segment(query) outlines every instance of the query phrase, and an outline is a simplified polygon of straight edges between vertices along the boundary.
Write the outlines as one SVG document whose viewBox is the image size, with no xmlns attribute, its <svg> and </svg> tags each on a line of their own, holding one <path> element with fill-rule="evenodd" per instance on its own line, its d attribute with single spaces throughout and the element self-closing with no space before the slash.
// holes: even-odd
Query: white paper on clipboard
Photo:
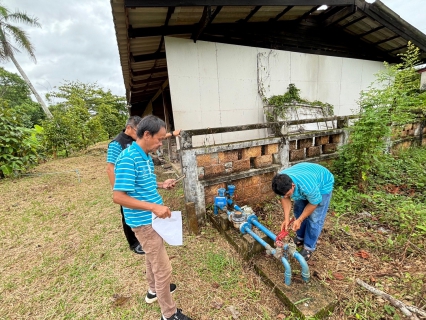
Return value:
<svg viewBox="0 0 426 320">
<path fill-rule="evenodd" d="M 171 211 L 171 217 L 163 219 L 159 218 L 154 219 L 156 216 L 152 213 L 152 228 L 170 245 L 176 246 L 183 245 L 182 219 L 181 211 Z"/>
</svg>

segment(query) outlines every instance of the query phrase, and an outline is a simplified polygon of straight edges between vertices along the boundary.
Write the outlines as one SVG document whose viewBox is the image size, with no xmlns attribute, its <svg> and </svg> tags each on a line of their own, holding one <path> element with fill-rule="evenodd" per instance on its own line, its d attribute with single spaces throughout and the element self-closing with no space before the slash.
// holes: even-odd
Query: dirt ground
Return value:
<svg viewBox="0 0 426 320">
<path fill-rule="evenodd" d="M 0 319 L 159 319 L 160 310 L 157 303 L 148 306 L 144 300 L 147 287 L 144 275 L 144 256 L 135 255 L 127 247 L 122 230 L 118 206 L 112 203 L 111 191 L 105 171 L 105 158 L 106 144 L 99 144 L 80 156 L 50 161 L 39 166 L 30 175 L 1 181 L 0 222 L 2 226 L 0 237 L 2 256 L 0 267 L 2 278 L 0 289 Z M 387 244 L 391 229 L 356 213 L 350 213 L 337 217 L 330 211 L 316 251 L 310 263 L 311 275 L 317 278 L 337 296 L 338 304 L 330 319 L 402 319 L 402 313 L 384 299 L 374 295 L 355 283 L 356 277 L 408 304 L 424 308 L 426 304 L 426 292 L 424 259 L 425 251 L 410 243 L 396 251 Z M 189 235 L 184 219 L 184 245 L 180 247 L 167 246 L 173 269 L 173 281 L 179 286 L 174 296 L 178 306 L 194 319 L 296 319 L 254 271 L 250 261 L 243 261 L 231 245 L 208 223 L 200 227 L 200 235 Z M 276 199 L 253 208 L 262 223 L 275 233 L 279 231 L 283 213 Z M 162 191 L 164 202 L 176 210 L 184 210 L 184 195 L 181 186 L 172 192 Z M 178 174 L 171 169 L 157 168 L 158 179 L 175 178 Z"/>
</svg>

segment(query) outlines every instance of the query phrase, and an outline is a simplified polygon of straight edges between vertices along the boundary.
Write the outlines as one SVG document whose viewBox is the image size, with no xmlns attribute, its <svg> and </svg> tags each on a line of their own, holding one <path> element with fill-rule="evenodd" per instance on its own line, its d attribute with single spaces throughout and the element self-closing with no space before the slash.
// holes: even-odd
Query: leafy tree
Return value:
<svg viewBox="0 0 426 320">
<path fill-rule="evenodd" d="M 67 156 L 71 153 L 85 148 L 91 144 L 108 139 L 115 135 L 123 129 L 126 119 L 126 105 L 124 97 L 115 96 L 109 90 L 105 91 L 94 84 L 86 84 L 78 82 L 67 82 L 55 91 L 48 94 L 47 96 L 50 102 L 54 103 L 51 108 L 54 118 L 43 123 L 45 131 L 44 136 L 44 144 L 49 153 L 55 155 L 63 153 Z"/>
<path fill-rule="evenodd" d="M 7 101 L 0 100 L 0 179 L 17 171 L 26 171 L 31 167 L 38 163 L 38 158 L 37 149 L 39 145 L 36 135 L 36 129 L 30 129 L 22 127 L 21 124 L 20 114 L 10 108 Z"/>
<path fill-rule="evenodd" d="M 409 42 L 407 52 L 401 55 L 402 62 L 392 66 L 385 63 L 386 69 L 377 75 L 377 85 L 371 85 L 368 92 L 362 92 L 359 103 L 360 109 L 360 117 L 352 129 L 349 143 L 341 149 L 339 158 L 335 163 L 334 172 L 338 173 L 340 184 L 347 185 L 356 182 L 362 191 L 366 189 L 370 180 L 378 168 L 376 164 L 381 162 L 387 155 L 387 145 L 392 136 L 393 128 L 413 122 L 420 116 L 426 116 L 426 93 L 420 93 L 419 75 L 414 68 L 419 61 L 419 49 Z"/>
<path fill-rule="evenodd" d="M 29 17 L 26 13 L 17 11 L 12 13 L 5 7 L 0 5 L 0 60 L 12 60 L 19 72 L 25 80 L 46 114 L 50 119 L 52 115 L 47 107 L 35 89 L 25 73 L 13 55 L 20 50 L 12 45 L 12 40 L 21 48 L 35 61 L 34 49 L 26 33 L 18 27 L 9 22 L 13 22 L 24 23 L 31 26 L 41 27 L 36 18 Z"/>
<path fill-rule="evenodd" d="M 31 92 L 25 81 L 18 75 L 7 71 L 3 68 L 0 68 L 0 99 L 7 101 L 7 105 L 11 108 L 13 113 L 15 111 L 20 114 L 21 120 L 22 121 L 21 125 L 28 128 L 32 128 L 36 124 L 41 124 L 41 121 L 45 118 L 45 114 L 39 104 L 33 101 L 30 96 Z"/>
<path fill-rule="evenodd" d="M 126 101 L 125 97 L 113 95 L 110 90 L 105 91 L 95 83 L 90 84 L 86 84 L 79 81 L 66 81 L 63 85 L 59 86 L 56 91 L 52 91 L 46 95 L 49 102 L 55 106 L 55 108 L 66 109 L 73 105 L 75 101 L 80 100 L 84 101 L 84 105 L 90 113 L 95 114 L 99 111 L 98 108 L 102 105 L 108 105 L 115 111 L 117 115 L 125 119 L 127 114 Z"/>
</svg>

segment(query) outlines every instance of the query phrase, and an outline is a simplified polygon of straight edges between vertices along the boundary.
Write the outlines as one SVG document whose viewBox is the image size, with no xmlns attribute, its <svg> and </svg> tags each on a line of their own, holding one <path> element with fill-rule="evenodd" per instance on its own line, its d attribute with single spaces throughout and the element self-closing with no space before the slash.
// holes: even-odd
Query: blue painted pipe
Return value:
<svg viewBox="0 0 426 320">
<path fill-rule="evenodd" d="M 301 266 L 302 270 L 302 279 L 306 282 L 308 282 L 310 278 L 310 272 L 307 263 L 301 254 L 295 250 L 294 252 L 290 252 L 291 256 L 292 256 L 298 261 Z M 259 222 L 258 223 L 258 219 L 256 215 L 252 214 L 247 218 L 247 222 L 254 225 L 265 234 L 274 241 L 275 241 L 276 237 L 277 236 Z M 286 244 L 283 249 L 284 249 L 286 253 L 288 249 L 288 244 Z"/>
<path fill-rule="evenodd" d="M 258 223 L 258 219 L 256 215 L 252 214 L 247 218 L 247 222 L 254 225 L 260 230 L 264 233 L 271 239 L 275 242 L 276 238 L 276 235 L 264 226 L 259 222 Z"/>
<path fill-rule="evenodd" d="M 291 268 L 289 263 L 285 257 L 282 257 L 281 260 L 284 266 L 285 270 L 285 284 L 289 286 L 291 283 Z"/>
<path fill-rule="evenodd" d="M 289 246 L 288 244 L 285 244 L 283 247 L 284 252 L 288 252 L 298 261 L 301 266 L 302 270 L 301 274 L 302 278 L 303 281 L 308 282 L 310 279 L 310 274 L 309 267 L 306 261 L 303 257 L 298 251 L 294 250 L 288 250 Z"/>
<path fill-rule="evenodd" d="M 242 233 L 244 234 L 247 233 L 249 234 L 264 247 L 271 252 L 271 253 L 273 256 L 276 252 L 276 250 L 274 249 L 266 242 L 250 229 L 251 227 L 252 226 L 248 223 L 244 223 L 240 228 Z"/>
<path fill-rule="evenodd" d="M 276 250 L 274 249 L 267 243 L 251 230 L 251 224 L 247 222 L 244 222 L 240 227 L 240 231 L 244 234 L 248 233 L 249 234 L 257 241 L 268 250 L 272 253 L 271 254 L 275 256 L 276 252 Z M 291 267 L 289 263 L 286 258 L 282 257 L 281 256 L 281 260 L 284 266 L 285 271 L 284 276 L 285 284 L 289 286 L 291 283 Z"/>
<path fill-rule="evenodd" d="M 295 251 L 293 254 L 293 257 L 298 261 L 301 266 L 302 270 L 301 274 L 303 281 L 308 282 L 310 278 L 310 274 L 309 267 L 306 261 L 303 257 L 299 252 Z"/>
</svg>

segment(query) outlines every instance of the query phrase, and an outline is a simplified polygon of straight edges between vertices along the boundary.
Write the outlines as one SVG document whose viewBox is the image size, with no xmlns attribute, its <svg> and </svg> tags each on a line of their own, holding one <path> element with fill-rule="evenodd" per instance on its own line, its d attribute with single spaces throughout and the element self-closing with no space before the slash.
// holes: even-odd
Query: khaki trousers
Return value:
<svg viewBox="0 0 426 320">
<path fill-rule="evenodd" d="M 148 225 L 132 228 L 144 251 L 145 251 L 146 269 L 146 275 L 150 291 L 156 293 L 162 314 L 169 319 L 177 310 L 175 303 L 170 292 L 170 284 L 172 268 L 168 255 L 165 248 L 164 241 L 152 227 L 151 225 Z"/>
</svg>

